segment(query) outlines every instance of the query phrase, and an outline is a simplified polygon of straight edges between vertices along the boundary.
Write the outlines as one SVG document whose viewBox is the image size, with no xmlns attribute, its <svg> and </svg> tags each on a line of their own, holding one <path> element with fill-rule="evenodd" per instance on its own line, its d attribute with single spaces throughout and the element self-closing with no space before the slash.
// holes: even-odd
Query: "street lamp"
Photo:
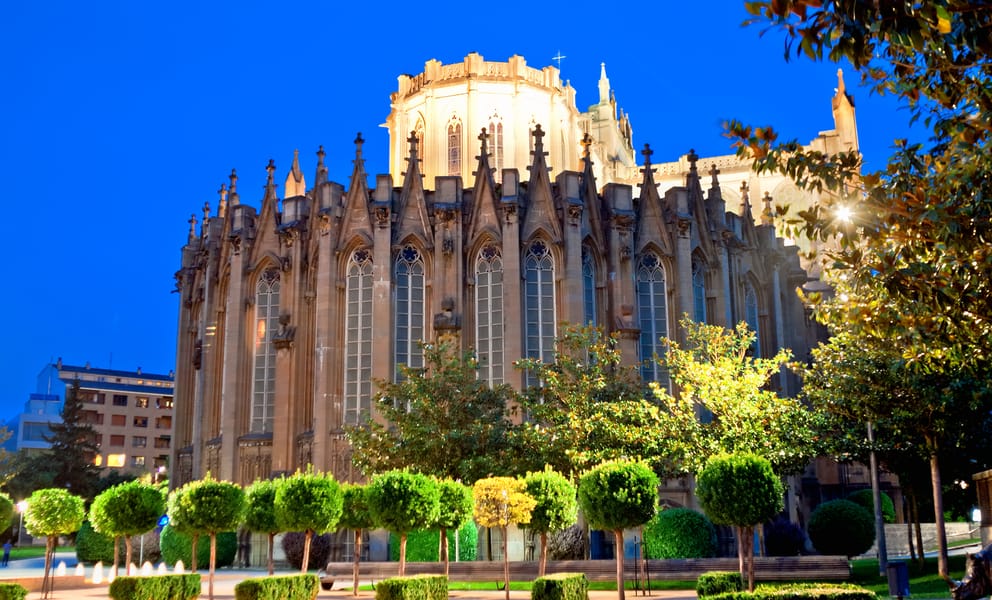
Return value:
<svg viewBox="0 0 992 600">
<path fill-rule="evenodd" d="M 16 506 L 19 514 L 19 524 L 17 538 L 17 544 L 20 548 L 21 544 L 23 527 L 24 519 L 24 514 L 27 510 L 28 504 L 27 500 L 23 500 L 18 502 Z"/>
</svg>

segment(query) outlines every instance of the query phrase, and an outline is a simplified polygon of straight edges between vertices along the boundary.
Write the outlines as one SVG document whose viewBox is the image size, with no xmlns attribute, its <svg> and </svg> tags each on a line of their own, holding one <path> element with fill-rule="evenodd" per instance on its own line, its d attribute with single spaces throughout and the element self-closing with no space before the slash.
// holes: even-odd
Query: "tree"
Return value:
<svg viewBox="0 0 992 600">
<path fill-rule="evenodd" d="M 471 353 L 461 353 L 453 342 L 443 338 L 434 344 L 423 344 L 425 369 L 401 366 L 398 381 L 376 381 L 379 391 L 374 401 L 382 420 L 370 419 L 365 424 L 348 429 L 348 437 L 353 446 L 355 463 L 366 476 L 397 469 L 409 468 L 428 475 L 471 482 L 491 472 L 502 472 L 512 463 L 509 433 L 512 428 L 507 407 L 513 405 L 516 395 L 508 385 L 492 386 L 478 377 L 477 362 Z"/>
<path fill-rule="evenodd" d="M 405 575 L 407 533 L 417 529 L 425 529 L 437 522 L 439 514 L 440 493 L 436 482 L 425 475 L 408 471 L 391 471 L 373 477 L 367 489 L 369 507 L 375 522 L 380 526 L 400 536 L 400 553 L 399 576 Z"/>
<path fill-rule="evenodd" d="M 696 494 L 705 513 L 714 524 L 734 526 L 737 536 L 740 573 L 747 580 L 749 592 L 754 590 L 753 528 L 770 519 L 784 508 L 784 486 L 767 459 L 753 454 L 735 455 L 720 455 L 711 457 L 697 477 Z"/>
<path fill-rule="evenodd" d="M 616 553 L 616 579 L 619 600 L 624 600 L 623 557 L 623 530 L 646 524 L 656 514 L 659 480 L 652 469 L 643 462 L 617 461 L 602 464 L 583 475 L 579 481 L 578 492 L 579 504 L 591 527 L 614 532 Z"/>
<path fill-rule="evenodd" d="M 309 469 L 307 472 L 298 472 L 278 483 L 274 501 L 277 523 L 281 531 L 301 531 L 305 533 L 304 551 L 301 572 L 306 573 L 309 562 L 310 543 L 314 534 L 322 534 L 335 530 L 342 513 L 342 494 L 340 484 L 328 473 L 316 473 Z"/>
<path fill-rule="evenodd" d="M 363 485 L 351 484 L 344 484 L 342 491 L 342 500 L 343 508 L 339 526 L 350 529 L 354 531 L 353 582 L 353 595 L 358 596 L 359 578 L 359 568 L 362 544 L 362 531 L 376 526 L 369 504 L 367 487 Z"/>
<path fill-rule="evenodd" d="M 179 488 L 172 490 L 167 499 L 167 513 L 169 520 L 169 526 L 178 533 L 189 535 L 191 539 L 191 569 L 193 573 L 197 572 L 198 560 L 198 545 L 199 537 L 203 532 L 192 518 L 192 512 L 190 493 L 196 481 L 192 481 Z"/>
<path fill-rule="evenodd" d="M 270 480 L 257 480 L 245 490 L 245 502 L 244 525 L 249 531 L 265 533 L 268 537 L 267 567 L 269 576 L 274 575 L 274 564 L 273 555 L 275 535 L 280 531 L 276 516 L 275 505 L 275 499 L 277 482 Z"/>
<path fill-rule="evenodd" d="M 578 506 L 575 486 L 566 478 L 549 467 L 543 471 L 528 473 L 524 479 L 526 493 L 534 499 L 536 503 L 526 528 L 540 534 L 540 554 L 538 576 L 544 577 L 547 558 L 547 537 L 550 532 L 562 530 L 576 522 Z"/>
<path fill-rule="evenodd" d="M 43 437 L 51 446 L 45 453 L 52 466 L 53 475 L 52 486 L 67 489 L 83 498 L 92 498 L 96 491 L 100 470 L 94 461 L 99 452 L 99 448 L 96 442 L 97 436 L 93 427 L 84 420 L 84 405 L 80 397 L 80 384 L 77 378 L 66 391 L 66 395 L 61 413 L 61 422 L 53 422 L 49 424 L 51 434 Z"/>
<path fill-rule="evenodd" d="M 114 572 L 117 572 L 117 554 L 119 538 L 124 537 L 126 552 L 125 557 L 126 574 L 130 575 L 130 567 L 132 560 L 132 551 L 131 536 L 144 534 L 154 528 L 165 509 L 165 499 L 160 491 L 151 485 L 136 480 L 109 488 L 96 497 L 90 508 L 90 520 L 98 532 L 114 538 Z"/>
<path fill-rule="evenodd" d="M 438 481 L 439 503 L 438 519 L 435 524 L 439 530 L 439 554 L 444 563 L 444 573 L 446 577 L 449 572 L 448 530 L 453 530 L 457 537 L 459 529 L 472 517 L 473 505 L 472 489 L 452 479 Z"/>
<path fill-rule="evenodd" d="M 35 491 L 27 500 L 28 505 L 24 515 L 25 525 L 32 536 L 46 538 L 45 562 L 43 582 L 43 598 L 50 598 L 53 582 L 50 575 L 53 557 L 58 536 L 78 531 L 82 524 L 85 514 L 83 499 L 59 488 L 49 488 Z"/>
<path fill-rule="evenodd" d="M 875 530 L 873 514 L 864 507 L 849 500 L 837 499 L 820 504 L 811 514 L 807 528 L 810 540 L 816 550 L 822 554 L 835 554 L 850 557 L 862 554 L 870 549 L 875 541 Z"/>
<path fill-rule="evenodd" d="M 526 525 L 530 520 L 536 501 L 526 493 L 526 484 L 522 480 L 510 477 L 491 477 L 476 481 L 473 487 L 473 496 L 474 500 L 473 515 L 476 522 L 483 527 L 498 527 L 501 533 L 502 551 L 504 562 L 504 587 L 507 600 L 509 600 L 509 560 L 507 542 L 507 530 L 510 525 Z"/>
<path fill-rule="evenodd" d="M 185 495 L 188 502 L 186 516 L 194 530 L 210 535 L 210 556 L 208 594 L 212 600 L 213 594 L 214 575 L 217 559 L 217 533 L 235 530 L 241 521 L 244 508 L 244 492 L 240 486 L 230 482 L 213 480 L 208 473 L 207 478 L 189 483 Z"/>
</svg>

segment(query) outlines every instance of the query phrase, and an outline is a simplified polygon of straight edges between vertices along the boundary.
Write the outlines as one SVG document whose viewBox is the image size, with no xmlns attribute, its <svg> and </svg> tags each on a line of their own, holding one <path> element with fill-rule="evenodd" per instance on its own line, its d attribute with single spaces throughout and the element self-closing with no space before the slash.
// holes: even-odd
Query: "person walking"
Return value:
<svg viewBox="0 0 992 600">
<path fill-rule="evenodd" d="M 12 547 L 10 540 L 7 540 L 3 545 L 2 563 L 0 563 L 4 567 L 8 567 L 9 559 Z"/>
</svg>

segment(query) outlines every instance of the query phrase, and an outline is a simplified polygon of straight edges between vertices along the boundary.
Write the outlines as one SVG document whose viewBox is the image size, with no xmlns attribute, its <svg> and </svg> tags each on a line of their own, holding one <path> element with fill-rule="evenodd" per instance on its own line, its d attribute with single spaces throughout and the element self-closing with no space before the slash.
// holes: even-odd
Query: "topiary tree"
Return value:
<svg viewBox="0 0 992 600">
<path fill-rule="evenodd" d="M 34 492 L 27 500 L 28 505 L 24 515 L 26 529 L 34 537 L 46 537 L 45 562 L 42 593 L 44 598 L 49 599 L 53 582 L 50 576 L 52 560 L 58 536 L 78 531 L 85 517 L 84 502 L 81 498 L 59 488 L 46 488 Z"/>
<path fill-rule="evenodd" d="M 616 545 L 616 578 L 619 600 L 624 600 L 623 555 L 623 530 L 639 526 L 649 521 L 656 513 L 659 479 L 652 469 L 644 463 L 629 461 L 606 462 L 580 477 L 578 489 L 579 504 L 591 528 L 613 531 Z"/>
<path fill-rule="evenodd" d="M 265 533 L 268 537 L 267 567 L 269 576 L 274 575 L 274 564 L 273 555 L 275 535 L 280 531 L 276 517 L 275 504 L 275 499 L 277 483 L 271 480 L 257 480 L 245 490 L 245 502 L 244 525 L 249 531 Z"/>
<path fill-rule="evenodd" d="M 739 570 L 747 582 L 749 591 L 754 591 L 753 531 L 755 526 L 771 518 L 782 510 L 784 503 L 784 487 L 779 477 L 773 472 L 771 464 L 767 459 L 751 454 L 718 455 L 709 459 L 697 478 L 696 494 L 705 513 L 714 523 L 733 526 L 738 539 Z"/>
<path fill-rule="evenodd" d="M 115 558 L 114 563 L 116 574 L 117 558 L 117 540 L 123 536 L 125 543 L 125 554 L 126 572 L 129 576 L 132 559 L 132 549 L 131 536 L 140 535 L 154 528 L 165 509 L 165 499 L 160 491 L 152 485 L 134 480 L 107 489 L 98 496 L 91 507 L 91 519 L 97 526 L 100 533 L 114 537 Z"/>
<path fill-rule="evenodd" d="M 865 508 L 851 501 L 841 499 L 826 502 L 818 506 L 811 515 L 807 527 L 808 535 L 815 549 L 822 554 L 843 555 L 849 557 L 861 554 L 870 549 L 875 540 L 874 517 Z"/>
<path fill-rule="evenodd" d="M 375 527 L 375 522 L 369 506 L 367 489 L 365 485 L 345 484 L 342 491 L 343 508 L 339 526 L 349 529 L 354 530 L 353 583 L 353 595 L 358 596 L 359 569 L 362 541 L 362 530 Z"/>
<path fill-rule="evenodd" d="M 507 549 L 507 529 L 509 525 L 524 525 L 529 523 L 536 501 L 526 493 L 525 481 L 509 477 L 492 477 L 476 481 L 473 487 L 474 504 L 473 515 L 478 524 L 485 527 L 499 527 L 501 534 L 504 563 L 504 588 L 506 592 L 506 600 L 509 600 L 509 559 Z"/>
<path fill-rule="evenodd" d="M 200 564 L 209 563 L 209 545 L 198 545 L 196 561 L 194 562 L 192 552 L 192 535 L 176 530 L 171 524 L 164 526 L 159 537 L 161 557 L 166 564 L 173 566 L 180 560 L 186 565 L 190 565 L 195 562 Z M 237 535 L 235 531 L 220 532 L 216 537 L 216 567 L 220 568 L 234 564 L 237 553 L 238 545 Z"/>
<path fill-rule="evenodd" d="M 440 544 L 439 531 L 435 529 L 409 531 L 407 535 L 406 556 L 408 562 L 438 562 L 442 560 L 439 552 Z M 448 546 L 448 559 L 464 562 L 476 560 L 477 556 L 478 534 L 478 527 L 474 521 L 470 519 L 457 530 L 447 530 Z M 399 536 L 391 533 L 389 537 L 389 560 L 399 562 Z M 458 547 L 456 553 L 455 548 L 456 543 Z"/>
<path fill-rule="evenodd" d="M 114 539 L 95 530 L 89 521 L 84 521 L 76 535 L 76 552 L 77 558 L 80 562 L 90 564 L 98 562 L 109 563 L 114 560 Z M 93 509 L 91 504 L 91 514 Z"/>
<path fill-rule="evenodd" d="M 213 599 L 213 588 L 217 554 L 216 549 L 217 534 L 235 529 L 241 521 L 244 509 L 244 492 L 240 486 L 230 482 L 213 480 L 208 473 L 206 478 L 190 483 L 186 496 L 188 501 L 187 518 L 195 529 L 210 536 L 210 559 L 208 581 L 208 597 Z"/>
<path fill-rule="evenodd" d="M 660 511 L 645 526 L 643 536 L 645 558 L 654 559 L 665 559 L 706 558 L 715 556 L 718 548 L 716 531 L 711 521 L 700 512 L 687 508 L 669 508 Z"/>
<path fill-rule="evenodd" d="M 189 493 L 196 482 L 190 482 L 172 491 L 167 498 L 167 513 L 170 527 L 175 531 L 190 536 L 190 568 L 193 573 L 197 572 L 199 554 L 198 549 L 199 536 L 203 533 L 191 519 L 190 510 L 191 510 Z"/>
<path fill-rule="evenodd" d="M 866 509 L 870 514 L 874 516 L 874 508 L 873 491 L 869 487 L 849 494 L 846 499 L 859 505 Z M 895 523 L 895 507 L 892 498 L 882 490 L 880 493 L 881 501 L 881 510 L 884 523 Z"/>
<path fill-rule="evenodd" d="M 369 507 L 374 520 L 380 526 L 400 536 L 400 555 L 399 576 L 405 575 L 407 533 L 416 529 L 423 529 L 436 524 L 440 508 L 440 494 L 436 481 L 422 474 L 396 470 L 374 476 L 367 489 Z"/>
<path fill-rule="evenodd" d="M 526 528 L 540 534 L 540 552 L 538 576 L 544 577 L 547 559 L 548 537 L 549 532 L 562 530 L 576 522 L 578 507 L 575 486 L 563 475 L 546 466 L 544 471 L 528 473 L 524 479 L 527 494 L 537 501 Z"/>
<path fill-rule="evenodd" d="M 462 525 L 471 519 L 473 507 L 472 489 L 452 479 L 438 481 L 439 501 L 439 509 L 438 518 L 435 524 L 439 528 L 440 558 L 444 563 L 444 573 L 446 577 L 449 573 L 448 530 L 453 530 L 457 532 Z"/>
<path fill-rule="evenodd" d="M 764 543 L 767 556 L 796 556 L 801 554 L 805 543 L 805 534 L 801 527 L 791 521 L 783 515 L 779 515 L 772 522 L 764 524 Z"/>
<path fill-rule="evenodd" d="M 305 472 L 299 472 L 277 483 L 274 502 L 277 522 L 281 531 L 301 531 L 305 533 L 304 552 L 301 562 L 301 572 L 306 573 L 309 562 L 310 544 L 314 533 L 322 534 L 335 530 L 342 513 L 342 493 L 340 485 L 331 474 L 315 473 L 312 468 Z"/>
</svg>

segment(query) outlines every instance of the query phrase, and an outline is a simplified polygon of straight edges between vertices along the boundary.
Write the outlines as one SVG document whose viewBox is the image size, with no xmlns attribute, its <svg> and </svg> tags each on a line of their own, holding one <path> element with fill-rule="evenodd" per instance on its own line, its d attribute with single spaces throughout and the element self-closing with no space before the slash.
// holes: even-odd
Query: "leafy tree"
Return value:
<svg viewBox="0 0 992 600">
<path fill-rule="evenodd" d="M 0 493 L 0 523 L 10 523 L 14 513 L 15 505 L 11 498 L 6 493 Z"/>
<path fill-rule="evenodd" d="M 32 536 L 46 538 L 45 562 L 43 582 L 43 598 L 49 598 L 52 590 L 53 582 L 51 575 L 52 561 L 58 536 L 78 531 L 82 524 L 85 514 L 83 499 L 59 488 L 49 488 L 35 491 L 27 500 L 28 505 L 24 515 L 25 525 Z"/>
<path fill-rule="evenodd" d="M 277 482 L 270 480 L 257 480 L 245 490 L 245 501 L 244 524 L 249 531 L 265 533 L 268 537 L 267 567 L 269 576 L 274 574 L 273 552 L 275 535 L 280 531 L 276 516 L 275 501 Z"/>
<path fill-rule="evenodd" d="M 125 542 L 125 562 L 128 576 L 132 559 L 132 550 L 131 537 L 142 534 L 154 528 L 165 509 L 165 499 L 160 491 L 152 485 L 136 481 L 131 481 L 108 489 L 98 495 L 91 506 L 90 519 L 100 533 L 114 537 L 114 569 L 116 574 L 118 539 L 123 537 Z"/>
<path fill-rule="evenodd" d="M 645 527 L 643 536 L 645 557 L 652 559 L 695 558 L 707 558 L 717 555 L 717 541 L 716 530 L 708 518 L 700 512 L 687 508 L 667 508 L 658 512 Z"/>
<path fill-rule="evenodd" d="M 13 498 L 25 499 L 35 490 L 54 487 L 55 467 L 47 453 L 32 452 L 22 449 L 12 455 L 12 460 L 3 466 L 3 471 L 0 478 L 4 480 L 4 490 Z"/>
<path fill-rule="evenodd" d="M 784 503 L 784 486 L 767 459 L 756 455 L 742 454 L 738 455 L 720 455 L 710 458 L 697 478 L 696 494 L 705 513 L 716 524 L 733 526 L 737 534 L 741 576 L 747 579 L 749 592 L 754 590 L 753 528 L 770 519 L 783 509 Z"/>
<path fill-rule="evenodd" d="M 310 470 L 306 472 L 297 472 L 277 484 L 274 502 L 277 523 L 281 531 L 301 531 L 305 533 L 304 551 L 301 572 L 305 574 L 309 563 L 310 542 L 314 534 L 322 534 L 335 530 L 342 513 L 342 493 L 340 484 L 330 474 L 317 473 Z"/>
<path fill-rule="evenodd" d="M 498 527 L 501 533 L 502 545 L 502 552 L 504 560 L 504 587 L 507 600 L 509 600 L 509 560 L 507 544 L 507 530 L 510 525 L 525 525 L 529 523 L 536 501 L 526 493 L 526 483 L 522 480 L 510 477 L 491 477 L 476 481 L 473 487 L 473 496 L 474 500 L 473 515 L 476 522 L 483 527 Z"/>
<path fill-rule="evenodd" d="M 614 532 L 616 552 L 616 579 L 619 599 L 624 600 L 623 563 L 623 530 L 646 524 L 656 514 L 659 480 L 652 469 L 642 462 L 618 461 L 603 464 L 584 474 L 579 481 L 578 492 L 579 504 L 591 527 Z"/>
<path fill-rule="evenodd" d="M 114 559 L 115 549 L 114 540 L 110 537 L 96 531 L 90 521 L 84 521 L 76 535 L 75 543 L 77 559 L 82 563 L 92 564 L 98 562 L 111 563 Z M 93 509 L 92 504 L 90 508 L 91 514 Z"/>
<path fill-rule="evenodd" d="M 363 485 L 351 484 L 344 484 L 342 490 L 342 515 L 338 526 L 354 530 L 353 583 L 353 595 L 358 596 L 359 578 L 359 568 L 362 545 L 362 531 L 376 526 L 369 504 L 367 487 Z"/>
<path fill-rule="evenodd" d="M 195 530 L 207 534 L 210 539 L 210 558 L 208 591 L 209 597 L 213 599 L 213 590 L 214 574 L 217 561 L 217 537 L 219 533 L 236 529 L 242 518 L 244 507 L 244 492 L 240 486 L 230 482 L 213 480 L 208 474 L 206 478 L 189 483 L 186 495 L 188 502 L 186 515 L 189 522 Z"/>
<path fill-rule="evenodd" d="M 374 521 L 380 526 L 400 536 L 400 553 L 399 576 L 405 575 L 407 533 L 417 529 L 423 529 L 436 523 L 439 516 L 440 493 L 436 481 L 422 474 L 405 471 L 390 471 L 373 477 L 367 488 L 367 501 Z"/>
<path fill-rule="evenodd" d="M 377 381 L 376 409 L 384 420 L 371 419 L 361 426 L 348 429 L 348 437 L 354 449 L 354 462 L 368 476 L 406 467 L 428 475 L 471 482 L 492 472 L 502 472 L 512 463 L 509 433 L 512 427 L 507 410 L 517 396 L 508 385 L 491 387 L 478 377 L 477 362 L 471 353 L 461 353 L 453 342 L 443 338 L 436 343 L 422 345 L 426 369 L 400 366 L 398 382 Z"/>
<path fill-rule="evenodd" d="M 850 557 L 864 553 L 871 548 L 875 540 L 875 527 L 873 515 L 863 506 L 848 500 L 839 499 L 820 504 L 811 514 L 807 528 L 810 539 L 815 549 L 822 554 L 841 555 Z"/>
<path fill-rule="evenodd" d="M 662 413 L 662 437 L 666 446 L 665 455 L 686 474 L 697 472 L 710 457 L 723 453 L 753 453 L 766 457 L 780 473 L 800 471 L 816 453 L 814 429 L 815 417 L 798 399 L 781 397 L 768 388 L 770 380 L 789 360 L 789 350 L 782 349 L 773 358 L 756 358 L 749 354 L 756 337 L 742 321 L 734 330 L 692 321 L 687 317 L 680 322 L 688 337 L 684 349 L 675 340 L 668 340 L 668 353 L 662 360 L 679 392 L 677 398 L 656 383 L 651 384 L 652 392 L 665 409 Z M 710 413 L 712 418 L 700 419 L 701 408 Z"/>
<path fill-rule="evenodd" d="M 437 482 L 439 495 L 439 507 L 438 518 L 435 524 L 439 530 L 440 554 L 445 566 L 445 577 L 449 572 L 448 530 L 453 530 L 457 533 L 463 524 L 471 519 L 473 508 L 472 489 L 458 482 L 448 479 Z"/>
<path fill-rule="evenodd" d="M 547 539 L 550 532 L 562 530 L 576 522 L 578 506 L 575 487 L 567 478 L 548 467 L 543 471 L 528 473 L 524 479 L 527 494 L 535 500 L 536 504 L 531 514 L 531 520 L 525 527 L 540 534 L 540 554 L 538 576 L 544 577 L 547 559 Z"/>
<path fill-rule="evenodd" d="M 178 533 L 190 536 L 191 541 L 190 564 L 192 573 L 197 571 L 199 553 L 198 548 L 199 536 L 204 533 L 193 519 L 190 493 L 196 481 L 192 481 L 179 488 L 172 490 L 167 499 L 167 514 L 169 518 L 169 526 Z"/>
<path fill-rule="evenodd" d="M 854 502 L 866 510 L 874 516 L 874 500 L 871 488 L 869 488 L 856 491 L 848 495 L 847 500 Z M 883 517 L 884 523 L 895 523 L 895 507 L 891 497 L 883 491 L 880 493 L 881 501 L 881 510 Z"/>
<path fill-rule="evenodd" d="M 193 547 L 193 540 L 190 534 L 181 532 L 169 524 L 162 528 L 159 538 L 162 561 L 173 567 L 180 560 L 186 565 L 209 563 L 209 545 L 199 545 L 196 556 L 192 555 Z M 238 537 L 236 531 L 226 531 L 217 534 L 216 564 L 217 568 L 234 565 L 238 548 Z"/>
<path fill-rule="evenodd" d="M 80 384 L 77 378 L 67 389 L 61 413 L 61 422 L 48 424 L 51 434 L 43 437 L 52 446 L 44 453 L 51 462 L 53 473 L 52 486 L 67 489 L 83 498 L 92 498 L 96 491 L 100 470 L 95 463 L 95 458 L 99 452 L 96 433 L 92 426 L 84 421 L 84 405 L 80 397 Z"/>
</svg>

